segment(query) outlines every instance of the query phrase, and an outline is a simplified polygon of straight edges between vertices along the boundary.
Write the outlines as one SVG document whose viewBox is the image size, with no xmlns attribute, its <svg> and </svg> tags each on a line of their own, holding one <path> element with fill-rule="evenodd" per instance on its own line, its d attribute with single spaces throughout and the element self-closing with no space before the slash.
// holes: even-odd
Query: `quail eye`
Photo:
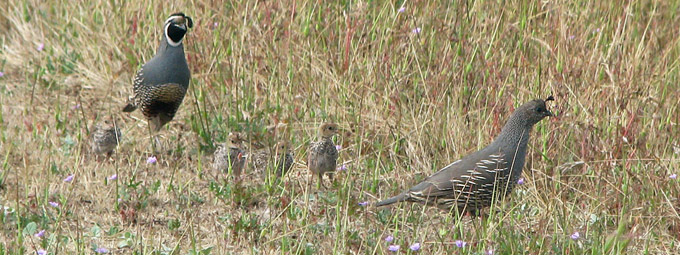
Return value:
<svg viewBox="0 0 680 255">
<path fill-rule="evenodd" d="M 536 110 L 534 111 L 541 112 L 544 110 L 542 108 L 538 107 L 534 109 Z"/>
</svg>

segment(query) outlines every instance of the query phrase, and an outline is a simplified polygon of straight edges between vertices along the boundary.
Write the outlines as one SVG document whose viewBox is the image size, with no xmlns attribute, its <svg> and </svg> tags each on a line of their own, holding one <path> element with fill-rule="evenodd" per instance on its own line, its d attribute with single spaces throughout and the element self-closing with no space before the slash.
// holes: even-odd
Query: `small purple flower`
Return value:
<svg viewBox="0 0 680 255">
<path fill-rule="evenodd" d="M 422 245 L 418 242 L 410 246 L 410 248 L 412 251 L 416 251 L 420 250 L 421 246 Z"/>
<path fill-rule="evenodd" d="M 337 168 L 337 171 L 343 171 L 347 170 L 347 166 L 344 164 L 340 166 Z"/>
<path fill-rule="evenodd" d="M 581 237 L 580 236 L 579 232 L 575 232 L 570 236 L 572 240 L 577 240 Z"/>
<path fill-rule="evenodd" d="M 525 179 L 524 178 L 520 178 L 517 182 L 518 185 L 524 185 L 525 183 Z"/>
<path fill-rule="evenodd" d="M 4 76 L 4 72 L 0 72 L 0 77 L 3 77 Z"/>
<path fill-rule="evenodd" d="M 65 182 L 69 182 L 73 181 L 74 175 L 72 174 L 70 175 L 69 175 L 65 178 L 62 180 Z"/>
<path fill-rule="evenodd" d="M 398 245 L 390 245 L 388 246 L 388 250 L 389 250 L 393 252 L 397 252 L 399 250 L 400 246 Z"/>
<path fill-rule="evenodd" d="M 41 230 L 37 233 L 33 235 L 38 238 L 42 238 L 44 236 L 45 232 L 45 230 Z"/>
<path fill-rule="evenodd" d="M 569 40 L 571 40 L 575 39 L 575 35 L 571 35 L 570 37 L 569 35 Z"/>
<path fill-rule="evenodd" d="M 70 109 L 76 110 L 74 109 L 79 109 L 81 105 L 79 104 L 77 104 L 71 107 L 73 108 Z"/>
<path fill-rule="evenodd" d="M 109 253 L 109 250 L 108 249 L 103 247 L 100 247 L 94 250 L 96 251 L 94 252 L 102 254 Z"/>
<path fill-rule="evenodd" d="M 384 240 L 386 242 L 392 242 L 394 239 L 395 238 L 391 235 L 389 235 L 385 237 Z"/>
<path fill-rule="evenodd" d="M 601 31 L 600 28 L 595 28 L 597 29 L 594 29 L 592 33 L 595 34 L 593 33 L 597 33 Z"/>
<path fill-rule="evenodd" d="M 46 255 L 47 253 L 48 252 L 43 249 L 40 249 L 35 252 L 39 255 Z"/>
<path fill-rule="evenodd" d="M 412 32 L 412 33 L 417 34 L 419 34 L 421 32 L 421 28 L 419 27 L 417 27 L 413 29 Z"/>
<path fill-rule="evenodd" d="M 365 202 L 359 202 L 358 205 L 361 206 L 366 206 L 370 203 L 367 201 L 363 201 Z"/>
<path fill-rule="evenodd" d="M 671 174 L 669 177 L 669 178 L 674 180 L 677 179 L 677 174 Z"/>
<path fill-rule="evenodd" d="M 118 198 L 117 200 L 119 203 L 123 201 L 121 198 Z"/>
<path fill-rule="evenodd" d="M 490 249 L 486 251 L 485 250 L 485 255 L 493 255 L 494 253 L 494 249 Z"/>
<path fill-rule="evenodd" d="M 152 156 L 147 159 L 147 164 L 153 164 L 157 162 L 157 158 L 154 156 Z"/>
<path fill-rule="evenodd" d="M 50 201 L 47 203 L 51 206 L 56 208 L 59 207 L 59 203 L 51 201 Z"/>
<path fill-rule="evenodd" d="M 455 244 L 458 248 L 462 248 L 467 246 L 467 242 L 465 242 L 461 240 L 457 240 L 456 239 Z"/>
<path fill-rule="evenodd" d="M 399 14 L 400 13 L 403 13 L 405 11 L 405 7 L 401 6 L 403 7 L 401 7 L 397 10 Z"/>
<path fill-rule="evenodd" d="M 36 49 L 38 50 L 36 51 L 40 51 L 39 52 L 43 50 L 45 45 L 43 44 L 45 43 L 39 43 Z"/>
<path fill-rule="evenodd" d="M 117 180 L 117 174 L 114 174 L 110 176 L 107 178 L 109 181 Z"/>
<path fill-rule="evenodd" d="M 338 149 L 338 151 L 342 149 L 342 145 L 336 145 L 335 147 L 337 151 Z"/>
<path fill-rule="evenodd" d="M 214 22 L 213 24 L 213 28 L 217 28 L 219 25 L 219 23 L 218 22 Z"/>
</svg>

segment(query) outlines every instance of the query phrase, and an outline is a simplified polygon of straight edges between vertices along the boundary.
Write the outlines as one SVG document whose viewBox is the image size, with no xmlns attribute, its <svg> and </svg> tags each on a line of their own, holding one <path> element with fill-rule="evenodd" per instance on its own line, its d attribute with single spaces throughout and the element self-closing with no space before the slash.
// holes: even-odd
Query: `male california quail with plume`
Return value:
<svg viewBox="0 0 680 255">
<path fill-rule="evenodd" d="M 323 123 L 318 129 L 319 140 L 315 142 L 312 142 L 308 151 L 308 157 L 307 162 L 308 168 L 312 174 L 316 174 L 319 179 L 320 185 L 323 185 L 323 175 L 328 172 L 335 172 L 337 163 L 338 152 L 331 138 L 339 132 L 339 128 L 337 124 L 333 123 Z M 328 178 L 332 178 L 331 174 Z"/>
<path fill-rule="evenodd" d="M 121 137 L 121 133 L 119 128 L 115 126 L 115 125 L 111 119 L 105 119 L 105 120 L 97 124 L 94 129 L 92 135 L 91 146 L 92 152 L 98 155 L 107 155 L 107 157 L 110 157 L 112 153 L 116 148 Z"/>
<path fill-rule="evenodd" d="M 182 13 L 173 13 L 166 21 L 164 25 L 163 36 L 155 56 L 143 65 L 134 78 L 133 90 L 134 94 L 124 108 L 123 112 L 132 112 L 139 107 L 148 121 L 150 129 L 153 133 L 157 132 L 174 117 L 186 94 L 191 76 L 187 63 L 183 47 L 183 40 L 188 28 L 193 28 L 193 22 L 191 18 Z"/>
<path fill-rule="evenodd" d="M 524 104 L 516 109 L 493 142 L 481 150 L 473 153 L 445 167 L 403 193 L 377 203 L 378 207 L 404 201 L 413 202 L 436 206 L 442 209 L 451 211 L 456 210 L 460 213 L 469 212 L 475 216 L 483 208 L 491 205 L 494 200 L 502 198 L 511 191 L 521 175 L 525 160 L 526 152 L 530 131 L 535 124 L 547 116 L 554 116 L 546 107 L 546 101 L 555 100 L 551 95 L 546 100 L 536 99 Z"/>
<path fill-rule="evenodd" d="M 284 141 L 280 141 L 275 145 L 274 149 L 274 153 L 270 153 L 269 149 L 263 149 L 253 153 L 252 159 L 251 161 L 253 165 L 255 172 L 260 173 L 264 179 L 268 178 L 268 167 L 271 161 L 273 164 L 273 170 L 276 177 L 279 178 L 286 174 L 291 168 L 293 164 L 294 160 L 292 155 L 289 151 L 289 147 L 288 143 Z"/>
<path fill-rule="evenodd" d="M 241 146 L 243 139 L 240 133 L 233 132 L 228 135 L 228 141 L 224 144 L 219 145 L 217 149 L 214 153 L 213 164 L 213 168 L 218 171 L 228 173 L 231 167 L 231 174 L 236 178 L 240 177 L 245 163 L 244 151 L 242 150 Z"/>
</svg>

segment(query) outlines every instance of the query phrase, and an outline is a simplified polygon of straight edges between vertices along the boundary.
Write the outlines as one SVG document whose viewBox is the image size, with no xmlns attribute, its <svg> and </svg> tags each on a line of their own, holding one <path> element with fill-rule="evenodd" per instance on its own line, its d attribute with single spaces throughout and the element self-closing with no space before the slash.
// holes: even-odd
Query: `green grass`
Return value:
<svg viewBox="0 0 680 255">
<path fill-rule="evenodd" d="M 42 248 L 52 254 L 90 254 L 101 246 L 116 254 L 334 254 L 391 254 L 383 238 L 393 234 L 402 254 L 483 254 L 491 248 L 498 254 L 677 254 L 680 235 L 680 182 L 668 177 L 680 172 L 680 87 L 678 78 L 680 1 L 407 1 L 403 13 L 396 12 L 403 2 L 377 1 L 235 1 L 222 4 L 217 1 L 23 1 L 9 1 L 0 7 L 0 155 L 0 203 L 7 213 L 0 214 L 0 254 L 31 254 Z M 525 173 L 526 182 L 491 210 L 487 221 L 453 216 L 434 208 L 408 204 L 379 210 L 357 204 L 364 201 L 375 202 L 404 190 L 444 166 L 490 143 L 516 105 L 553 94 L 556 117 L 541 122 L 533 129 Z M 176 10 L 193 17 L 196 27 L 188 33 L 184 46 L 192 73 L 191 88 L 176 118 L 160 132 L 171 153 L 158 155 L 157 164 L 145 163 L 151 152 L 146 122 L 140 113 L 123 114 L 121 110 L 131 92 L 131 79 L 140 65 L 152 57 L 160 39 L 162 22 Z M 282 183 L 260 181 L 252 171 L 241 185 L 210 169 L 211 152 L 232 130 L 246 133 L 252 148 L 288 139 L 297 162 Z M 308 190 L 309 175 L 305 167 L 306 149 L 323 121 L 335 121 L 348 131 L 337 138 L 341 162 L 347 166 L 328 190 Z M 123 131 L 123 141 L 111 160 L 96 160 L 89 150 L 90 133 L 96 122 L 111 115 Z M 422 249 L 413 253 L 408 246 L 420 241 Z M 467 241 L 466 248 L 457 248 L 455 240 Z M 62 180 L 73 173 L 73 182 Z M 33 235 L 45 229 L 43 238 Z M 569 237 L 579 231 L 578 241 Z"/>
</svg>

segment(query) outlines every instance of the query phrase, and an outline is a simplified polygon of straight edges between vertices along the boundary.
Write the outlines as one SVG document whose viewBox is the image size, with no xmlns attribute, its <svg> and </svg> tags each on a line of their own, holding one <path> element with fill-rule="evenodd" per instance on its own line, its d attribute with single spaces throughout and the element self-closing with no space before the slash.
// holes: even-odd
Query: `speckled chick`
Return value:
<svg viewBox="0 0 680 255">
<path fill-rule="evenodd" d="M 219 145 L 217 149 L 214 154 L 213 161 L 213 168 L 218 171 L 225 173 L 229 173 L 229 169 L 231 166 L 231 173 L 235 178 L 239 178 L 245 165 L 246 160 L 244 156 L 244 152 L 241 147 L 241 145 L 244 139 L 241 134 L 233 132 L 228 135 L 228 139 L 226 143 Z"/>
<path fill-rule="evenodd" d="M 307 153 L 308 153 L 307 163 L 309 171 L 314 175 L 318 176 L 320 184 L 323 185 L 323 174 L 330 172 L 335 172 L 337 163 L 338 152 L 331 138 L 339 132 L 339 128 L 337 124 L 333 123 L 324 123 L 319 128 L 319 140 L 315 142 L 312 142 Z"/>
<path fill-rule="evenodd" d="M 268 171 L 269 162 L 273 162 L 275 176 L 279 178 L 285 175 L 291 169 L 294 162 L 294 159 L 292 155 L 289 150 L 289 143 L 282 141 L 277 143 L 273 149 L 274 153 L 272 154 L 269 149 L 265 149 L 258 151 L 253 154 L 252 161 L 253 167 L 255 171 L 261 175 L 264 180 L 269 176 Z"/>
<path fill-rule="evenodd" d="M 98 155 L 104 155 L 111 156 L 111 155 L 117 146 L 119 141 L 121 138 L 121 133 L 119 128 L 114 125 L 113 121 L 106 119 L 96 125 L 93 131 L 92 135 L 91 144 L 91 148 L 94 153 Z"/>
</svg>

